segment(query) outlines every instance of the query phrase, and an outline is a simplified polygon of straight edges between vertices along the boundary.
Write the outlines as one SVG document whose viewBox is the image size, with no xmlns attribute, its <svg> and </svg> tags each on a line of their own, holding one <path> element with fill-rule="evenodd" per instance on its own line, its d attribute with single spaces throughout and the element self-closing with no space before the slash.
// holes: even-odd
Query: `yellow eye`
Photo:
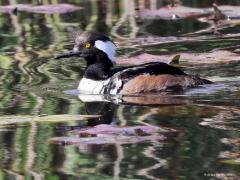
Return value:
<svg viewBox="0 0 240 180">
<path fill-rule="evenodd" d="M 90 43 L 86 43 L 85 46 L 86 48 L 90 48 L 91 46 L 91 44 Z"/>
</svg>

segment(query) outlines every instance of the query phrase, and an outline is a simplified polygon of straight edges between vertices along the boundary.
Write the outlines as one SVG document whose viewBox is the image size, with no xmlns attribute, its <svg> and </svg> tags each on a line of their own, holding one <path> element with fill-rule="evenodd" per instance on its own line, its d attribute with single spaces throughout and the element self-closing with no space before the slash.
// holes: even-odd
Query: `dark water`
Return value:
<svg viewBox="0 0 240 180">
<path fill-rule="evenodd" d="M 82 102 L 73 90 L 77 87 L 79 80 L 83 75 L 84 62 L 79 59 L 71 59 L 58 61 L 53 58 L 55 54 L 72 48 L 74 33 L 80 30 L 96 30 L 109 34 L 119 46 L 118 56 L 137 54 L 142 51 L 154 54 L 176 54 L 181 52 L 200 53 L 209 52 L 217 48 L 229 48 L 237 53 L 239 41 L 237 34 L 240 28 L 239 24 L 230 25 L 221 30 L 224 34 L 232 34 L 232 38 L 209 40 L 215 37 L 211 31 L 196 33 L 210 26 L 210 24 L 193 19 L 172 21 L 141 19 L 132 25 L 129 16 L 118 28 L 118 25 L 125 13 L 129 12 L 126 7 L 134 8 L 130 1 L 119 0 L 111 1 L 77 1 L 69 0 L 64 1 L 84 8 L 71 13 L 59 14 L 41 14 L 22 12 L 18 12 L 17 16 L 10 13 L 0 13 L 0 123 L 0 179 L 130 179 L 239 179 L 240 175 L 240 99 L 240 68 L 239 61 L 235 62 L 201 65 L 184 64 L 184 70 L 189 73 L 199 74 L 216 82 L 215 84 L 168 95 L 152 94 L 140 99 L 126 98 L 129 102 L 119 104 L 112 102 Z M 148 124 L 175 130 L 164 134 L 166 140 L 158 141 L 154 140 L 135 144 L 122 145 L 118 143 L 111 145 L 76 145 L 68 146 L 51 144 L 50 139 L 54 137 L 72 136 L 72 130 L 103 123 L 105 124 L 134 125 Z M 135 40 L 145 37 L 169 37 L 167 36 L 193 38 L 193 41 L 169 42 L 147 46 L 136 46 Z M 184 0 L 183 5 L 193 7 L 210 7 L 213 2 L 208 0 L 196 1 Z M 91 118 L 87 121 L 73 120 L 68 115 L 102 115 L 98 118 Z M 215 1 L 219 4 L 240 5 L 238 0 L 229 1 Z M 14 4 L 15 1 L 0 0 L 1 5 Z M 155 1 L 145 1 L 146 8 L 150 6 Z M 164 3 L 158 0 L 156 7 L 161 7 Z M 18 3 L 33 3 L 27 0 L 23 0 Z M 49 117 L 49 120 L 41 122 L 44 117 Z M 42 4 L 49 4 L 47 0 Z M 50 122 L 51 118 L 57 121 Z M 130 36 L 133 41 L 129 41 Z"/>
</svg>

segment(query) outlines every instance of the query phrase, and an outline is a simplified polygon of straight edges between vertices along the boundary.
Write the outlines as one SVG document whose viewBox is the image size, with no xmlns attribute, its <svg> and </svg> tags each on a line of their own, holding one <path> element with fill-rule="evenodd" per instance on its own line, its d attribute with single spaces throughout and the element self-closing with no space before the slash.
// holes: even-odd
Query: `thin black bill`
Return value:
<svg viewBox="0 0 240 180">
<path fill-rule="evenodd" d="M 69 57 L 78 56 L 82 53 L 80 51 L 74 52 L 76 51 L 68 51 L 70 52 L 63 53 L 55 56 L 55 59 L 68 58 Z"/>
</svg>

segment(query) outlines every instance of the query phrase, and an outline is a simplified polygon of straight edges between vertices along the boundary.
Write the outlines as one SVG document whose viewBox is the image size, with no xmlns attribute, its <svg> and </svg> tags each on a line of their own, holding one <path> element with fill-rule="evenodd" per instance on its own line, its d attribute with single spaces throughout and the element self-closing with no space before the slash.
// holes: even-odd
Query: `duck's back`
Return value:
<svg viewBox="0 0 240 180">
<path fill-rule="evenodd" d="M 133 94 L 145 92 L 150 92 L 163 91 L 168 89 L 181 88 L 195 87 L 199 85 L 212 83 L 206 79 L 202 79 L 197 76 L 188 75 L 178 68 L 164 63 L 159 62 L 150 63 L 144 64 L 137 66 L 132 66 L 127 68 L 117 69 L 113 70 L 113 74 L 104 89 L 104 93 L 109 94 Z"/>
</svg>

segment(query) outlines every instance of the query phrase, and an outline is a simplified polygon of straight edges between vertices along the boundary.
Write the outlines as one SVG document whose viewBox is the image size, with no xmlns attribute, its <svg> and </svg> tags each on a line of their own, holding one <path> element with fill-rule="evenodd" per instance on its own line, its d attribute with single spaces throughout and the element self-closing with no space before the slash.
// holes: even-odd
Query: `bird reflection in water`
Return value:
<svg viewBox="0 0 240 180">
<path fill-rule="evenodd" d="M 78 97 L 85 105 L 85 110 L 87 114 L 92 115 L 100 115 L 100 117 L 91 119 L 88 121 L 88 125 L 91 126 L 97 125 L 99 124 L 124 125 L 127 123 L 120 117 L 123 117 L 122 112 L 123 114 L 123 108 L 129 108 L 137 106 L 145 106 L 149 107 L 150 112 L 154 113 L 156 111 L 150 111 L 160 106 L 168 106 L 185 105 L 193 102 L 185 96 L 179 96 L 164 94 L 161 95 L 157 94 L 135 95 L 131 96 L 113 95 L 95 95 L 79 94 Z"/>
</svg>

